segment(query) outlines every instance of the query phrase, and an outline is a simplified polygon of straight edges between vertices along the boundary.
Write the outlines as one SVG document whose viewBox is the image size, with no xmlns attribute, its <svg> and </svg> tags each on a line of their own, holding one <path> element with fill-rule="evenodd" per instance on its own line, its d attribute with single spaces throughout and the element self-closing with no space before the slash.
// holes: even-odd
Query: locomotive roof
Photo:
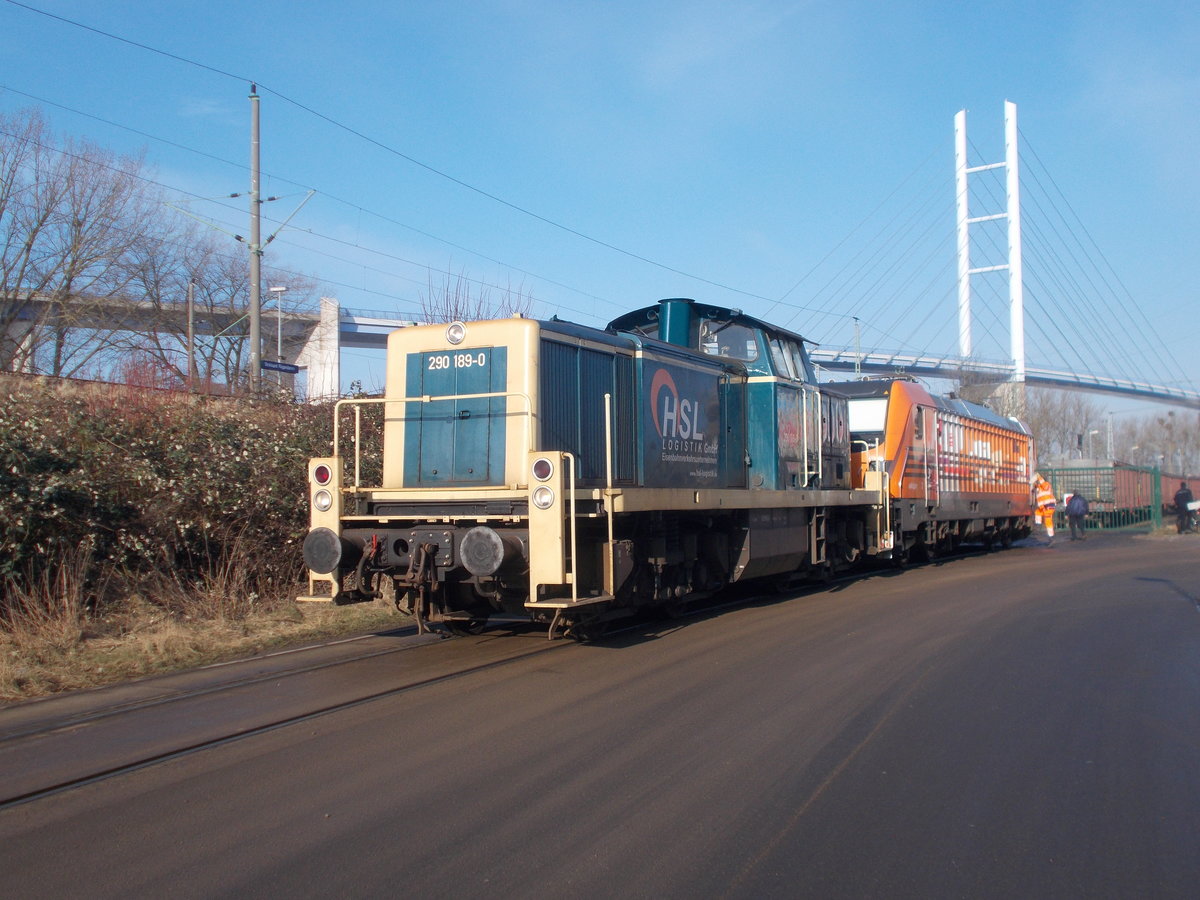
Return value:
<svg viewBox="0 0 1200 900">
<path fill-rule="evenodd" d="M 545 330 L 578 339 L 625 348 L 629 346 L 628 341 L 623 338 L 619 338 L 610 331 L 603 331 L 594 327 L 580 324 L 559 318 L 555 316 L 548 320 L 540 320 L 539 325 Z"/>
<path fill-rule="evenodd" d="M 897 381 L 913 384 L 923 393 L 927 394 L 935 407 L 951 412 L 1011 430 L 1016 430 L 1028 433 L 1027 427 L 1017 419 L 1003 416 L 987 407 L 952 395 L 944 396 L 931 393 L 912 379 L 870 379 L 868 380 L 831 383 L 822 387 L 830 387 L 851 399 L 884 398 L 889 397 L 893 386 Z"/>
<path fill-rule="evenodd" d="M 834 388 L 843 395 L 852 398 L 861 398 L 884 397 L 889 395 L 893 383 L 896 379 L 883 379 L 876 378 L 853 381 L 826 383 L 823 387 L 830 387 Z"/>
<path fill-rule="evenodd" d="M 739 309 L 725 307 L 688 300 L 692 305 L 692 310 L 695 315 L 706 318 L 730 321 L 809 344 L 813 342 L 796 333 L 746 314 Z M 628 331 L 659 320 L 660 312 L 660 305 L 656 304 L 626 313 L 609 322 L 606 331 Z"/>
</svg>

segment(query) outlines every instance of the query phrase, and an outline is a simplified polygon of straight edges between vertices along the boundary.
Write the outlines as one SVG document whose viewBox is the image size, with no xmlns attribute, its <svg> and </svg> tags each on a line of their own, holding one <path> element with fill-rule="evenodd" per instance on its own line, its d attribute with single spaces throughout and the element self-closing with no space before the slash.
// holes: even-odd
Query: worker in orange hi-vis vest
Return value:
<svg viewBox="0 0 1200 900">
<path fill-rule="evenodd" d="M 1052 486 L 1039 474 L 1035 474 L 1034 487 L 1036 499 L 1036 514 L 1045 528 L 1048 539 L 1047 546 L 1052 546 L 1054 539 L 1054 517 L 1056 505 L 1056 500 Z"/>
</svg>

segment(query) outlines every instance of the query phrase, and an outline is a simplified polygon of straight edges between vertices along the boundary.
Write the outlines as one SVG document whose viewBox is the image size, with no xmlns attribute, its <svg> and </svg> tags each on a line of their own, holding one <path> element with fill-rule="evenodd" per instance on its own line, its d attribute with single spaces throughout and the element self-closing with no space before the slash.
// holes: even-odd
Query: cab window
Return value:
<svg viewBox="0 0 1200 900">
<path fill-rule="evenodd" d="M 629 329 L 629 332 L 645 338 L 658 339 L 659 331 L 659 323 L 656 321 L 650 321 L 643 324 L 635 326 Z"/>
<path fill-rule="evenodd" d="M 773 363 L 777 375 L 793 379 L 797 379 L 797 374 L 794 368 L 790 348 L 779 337 L 771 340 L 769 344 Z"/>
<path fill-rule="evenodd" d="M 799 343 L 790 340 L 788 343 L 792 354 L 794 368 L 797 373 L 797 377 L 811 383 L 816 383 L 817 379 L 810 362 Z"/>
<path fill-rule="evenodd" d="M 705 320 L 700 324 L 699 347 L 704 353 L 745 362 L 755 361 L 758 357 L 758 349 L 755 329 L 733 322 L 723 322 L 716 320 Z"/>
</svg>

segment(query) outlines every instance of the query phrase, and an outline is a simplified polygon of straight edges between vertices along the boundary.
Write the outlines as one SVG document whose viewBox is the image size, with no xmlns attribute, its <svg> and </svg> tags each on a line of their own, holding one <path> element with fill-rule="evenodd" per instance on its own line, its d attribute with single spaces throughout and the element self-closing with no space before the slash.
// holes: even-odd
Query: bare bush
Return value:
<svg viewBox="0 0 1200 900">
<path fill-rule="evenodd" d="M 45 647 L 64 653 L 80 642 L 94 599 L 94 592 L 90 589 L 92 562 L 91 548 L 86 544 L 63 550 L 55 565 L 42 568 L 32 580 L 20 580 L 7 573 L 3 579 L 5 602 L 0 609 L 0 619 L 12 645 L 25 649 Z"/>
<path fill-rule="evenodd" d="M 420 296 L 421 309 L 426 322 L 469 321 L 527 315 L 533 306 L 533 297 L 523 286 L 509 287 L 497 296 L 493 295 L 491 288 L 481 283 L 468 278 L 464 271 L 456 275 L 445 274 L 440 284 L 435 283 L 431 273 L 427 291 Z"/>
<path fill-rule="evenodd" d="M 245 567 L 238 589 L 243 596 L 263 595 L 286 580 L 296 584 L 303 574 L 299 546 L 307 527 L 306 459 L 330 444 L 328 410 L 271 401 L 240 403 L 125 389 L 57 391 L 46 385 L 10 386 L 0 404 L 0 574 L 27 588 L 59 565 L 68 549 L 86 544 L 92 551 L 88 580 L 96 584 L 105 573 L 120 573 L 127 583 L 161 569 L 176 574 L 185 584 L 234 584 L 233 565 Z M 140 396 L 142 403 L 128 402 L 128 396 Z"/>
</svg>

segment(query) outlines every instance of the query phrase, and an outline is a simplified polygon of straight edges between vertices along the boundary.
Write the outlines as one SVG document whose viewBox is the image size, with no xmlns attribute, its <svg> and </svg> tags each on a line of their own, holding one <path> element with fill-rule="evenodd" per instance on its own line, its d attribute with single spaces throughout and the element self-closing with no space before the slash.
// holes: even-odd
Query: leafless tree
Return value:
<svg viewBox="0 0 1200 900">
<path fill-rule="evenodd" d="M 1081 392 L 1047 390 L 981 378 L 968 371 L 960 372 L 959 386 L 955 390 L 960 396 L 986 405 L 1002 415 L 1013 416 L 1026 423 L 1032 431 L 1039 459 L 1044 463 L 1080 456 L 1087 449 L 1092 430 L 1102 432 L 1101 443 L 1091 442 L 1092 449 L 1107 446 L 1107 416 L 1097 403 Z"/>
<path fill-rule="evenodd" d="M 1114 427 L 1114 455 L 1123 460 L 1138 465 L 1157 467 L 1167 472 L 1193 478 L 1200 473 L 1200 412 L 1169 409 L 1162 412 L 1121 420 Z"/>
<path fill-rule="evenodd" d="M 1124 462 L 1162 469 L 1167 472 L 1193 476 L 1200 472 L 1200 412 L 1172 409 L 1135 418 L 1113 417 L 1086 393 L 1030 389 L 1028 393 L 1028 423 L 1033 430 L 1040 460 L 1059 460 L 1091 456 L 1102 458 L 1108 455 L 1109 431 L 1111 427 L 1113 458 Z"/>
<path fill-rule="evenodd" d="M 146 176 L 142 157 L 118 156 L 86 141 L 56 139 L 37 110 L 0 117 L 0 371 L 153 380 L 165 386 L 192 382 L 236 391 L 247 382 L 249 279 L 246 253 L 172 211 Z M 299 309 L 310 307 L 317 291 L 312 278 L 263 269 L 264 285 L 288 285 L 284 293 L 263 292 L 263 341 L 301 331 L 289 317 Z M 189 283 L 194 301 L 196 379 L 190 378 L 187 316 Z"/>
<path fill-rule="evenodd" d="M 1107 417 L 1101 407 L 1086 394 L 1075 391 L 1060 391 L 1041 389 L 1027 389 L 1027 421 L 1034 435 L 1040 460 L 1063 459 L 1085 455 L 1090 445 L 1093 452 L 1096 448 L 1105 446 Z M 1093 431 L 1101 432 L 1092 436 Z"/>
<path fill-rule="evenodd" d="M 522 285 L 506 287 L 498 297 L 493 296 L 491 288 L 468 278 L 461 270 L 456 276 L 446 272 L 440 284 L 435 283 L 431 272 L 427 291 L 420 296 L 420 304 L 425 321 L 432 323 L 437 322 L 466 321 L 508 317 L 528 314 L 533 304 L 533 297 Z"/>
<path fill-rule="evenodd" d="M 143 354 L 174 379 L 204 390 L 239 391 L 247 385 L 249 356 L 248 335 L 249 274 L 245 255 L 223 244 L 221 238 L 192 224 L 184 226 L 177 220 L 175 230 L 141 254 L 131 292 L 141 299 L 154 326 L 141 334 L 129 333 L 126 348 L 133 355 Z M 311 306 L 317 283 L 310 278 L 263 268 L 264 285 L 286 285 L 288 290 L 281 295 L 264 292 L 262 327 L 264 343 L 274 343 L 268 336 L 283 339 L 287 317 Z M 189 377 L 187 310 L 189 284 L 192 292 L 194 331 L 192 350 L 196 378 Z M 275 354 L 264 352 L 264 358 Z"/>
<path fill-rule="evenodd" d="M 157 198 L 144 178 L 142 157 L 118 156 L 86 141 L 57 141 L 38 112 L 28 111 L 0 117 L 0 335 L 0 369 L 63 375 L 75 374 L 94 364 L 112 345 L 126 311 L 114 298 L 121 298 L 134 275 L 132 256 L 154 232 L 158 219 Z"/>
</svg>

